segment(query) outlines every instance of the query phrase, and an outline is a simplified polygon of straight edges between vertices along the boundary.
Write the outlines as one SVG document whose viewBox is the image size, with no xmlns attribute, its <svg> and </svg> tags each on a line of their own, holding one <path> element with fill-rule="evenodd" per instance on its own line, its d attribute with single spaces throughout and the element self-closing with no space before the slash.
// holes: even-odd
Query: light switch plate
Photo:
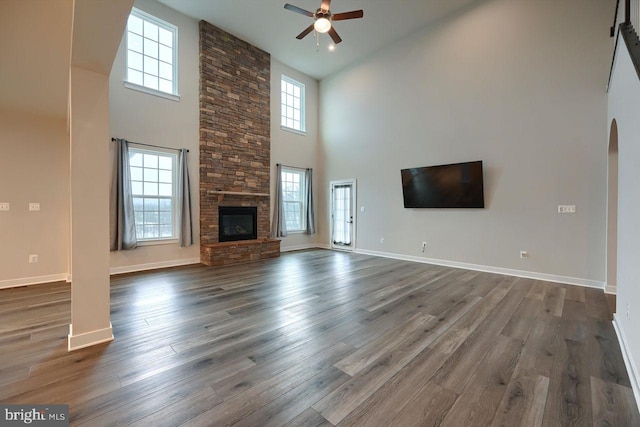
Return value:
<svg viewBox="0 0 640 427">
<path fill-rule="evenodd" d="M 9 211 L 10 209 L 10 203 L 6 202 L 2 202 L 4 203 L 0 203 L 0 211 Z"/>
<path fill-rule="evenodd" d="M 40 203 L 29 203 L 29 211 L 40 211 Z"/>
</svg>

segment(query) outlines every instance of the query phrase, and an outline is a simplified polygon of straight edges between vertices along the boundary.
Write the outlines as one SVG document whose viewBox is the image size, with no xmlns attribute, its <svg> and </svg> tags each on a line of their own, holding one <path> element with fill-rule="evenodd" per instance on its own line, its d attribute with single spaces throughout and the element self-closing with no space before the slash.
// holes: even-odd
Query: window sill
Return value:
<svg viewBox="0 0 640 427">
<path fill-rule="evenodd" d="M 306 136 L 306 131 L 302 131 L 291 128 L 282 125 L 280 126 L 282 130 L 296 134 L 303 136 Z"/>
<path fill-rule="evenodd" d="M 287 234 L 305 234 L 306 232 L 306 230 L 287 230 Z"/>
<path fill-rule="evenodd" d="M 176 239 L 158 239 L 154 240 L 146 240 L 138 241 L 137 244 L 138 247 L 152 246 L 165 245 L 178 244 L 180 240 Z"/>
<path fill-rule="evenodd" d="M 181 96 L 163 92 L 158 90 L 153 89 L 142 86 L 124 80 L 125 89 L 126 88 L 134 90 L 148 94 L 178 102 L 179 102 Z"/>
</svg>

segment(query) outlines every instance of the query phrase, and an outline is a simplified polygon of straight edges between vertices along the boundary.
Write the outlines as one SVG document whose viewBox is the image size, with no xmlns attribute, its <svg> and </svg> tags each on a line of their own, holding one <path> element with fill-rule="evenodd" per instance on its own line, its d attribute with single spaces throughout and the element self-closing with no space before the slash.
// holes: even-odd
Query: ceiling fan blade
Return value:
<svg viewBox="0 0 640 427">
<path fill-rule="evenodd" d="M 300 39 L 302 39 L 303 38 L 311 32 L 314 28 L 314 24 L 312 24 L 303 31 L 295 38 Z"/>
<path fill-rule="evenodd" d="M 330 6 L 331 0 L 322 0 L 321 9 L 324 11 L 328 11 L 330 10 Z"/>
<path fill-rule="evenodd" d="M 342 40 L 335 30 L 336 29 L 332 26 L 329 30 L 328 33 L 333 40 L 335 44 L 339 44 Z"/>
<path fill-rule="evenodd" d="M 314 13 L 311 12 L 298 7 L 287 3 L 287 4 L 284 5 L 284 8 L 297 13 L 310 17 L 314 17 Z"/>
<path fill-rule="evenodd" d="M 364 14 L 362 10 L 355 10 L 355 11 L 340 13 L 332 15 L 332 19 L 333 21 L 346 20 L 351 19 L 362 18 Z"/>
</svg>

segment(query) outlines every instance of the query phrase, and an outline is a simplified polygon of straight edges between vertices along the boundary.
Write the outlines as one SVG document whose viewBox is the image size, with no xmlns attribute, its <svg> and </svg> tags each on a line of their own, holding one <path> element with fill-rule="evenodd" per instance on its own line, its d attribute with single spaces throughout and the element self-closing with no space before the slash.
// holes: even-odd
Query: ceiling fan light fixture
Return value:
<svg viewBox="0 0 640 427">
<path fill-rule="evenodd" d="M 314 29 L 319 33 L 324 33 L 328 32 L 331 28 L 331 24 L 330 20 L 324 17 L 317 18 L 314 24 Z"/>
</svg>

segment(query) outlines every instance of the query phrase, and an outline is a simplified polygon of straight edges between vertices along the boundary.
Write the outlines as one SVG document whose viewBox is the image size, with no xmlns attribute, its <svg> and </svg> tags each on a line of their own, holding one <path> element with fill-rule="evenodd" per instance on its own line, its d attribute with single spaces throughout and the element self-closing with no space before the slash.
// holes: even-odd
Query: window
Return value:
<svg viewBox="0 0 640 427">
<path fill-rule="evenodd" d="M 305 132 L 305 113 L 304 109 L 305 101 L 305 86 L 302 84 L 286 76 L 282 75 L 281 80 L 281 126 L 286 129 L 302 132 Z"/>
<path fill-rule="evenodd" d="M 305 199 L 305 171 L 282 167 L 282 184 L 283 200 L 284 216 L 287 231 L 291 232 L 302 231 L 306 230 Z"/>
<path fill-rule="evenodd" d="M 147 150 L 130 148 L 130 169 L 136 229 L 136 236 L 139 241 L 177 239 L 176 223 L 177 155 L 169 153 Z"/>
<path fill-rule="evenodd" d="M 127 69 L 125 86 L 157 94 L 177 95 L 177 27 L 137 9 L 133 8 L 128 20 L 127 29 Z"/>
</svg>

